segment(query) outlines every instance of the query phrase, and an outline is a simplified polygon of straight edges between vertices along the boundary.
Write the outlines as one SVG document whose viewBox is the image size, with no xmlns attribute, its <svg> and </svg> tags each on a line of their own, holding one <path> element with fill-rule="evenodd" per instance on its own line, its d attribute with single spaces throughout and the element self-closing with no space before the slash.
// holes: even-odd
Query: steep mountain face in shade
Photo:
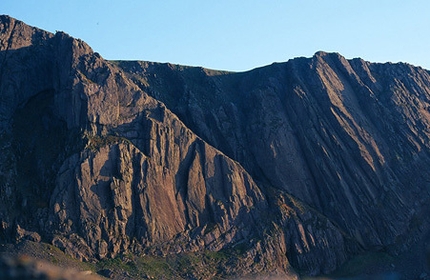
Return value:
<svg viewBox="0 0 430 280">
<path fill-rule="evenodd" d="M 359 59 L 347 60 L 340 55 L 320 52 L 311 58 L 299 58 L 242 73 L 234 73 L 166 64 L 129 61 L 106 61 L 83 42 L 60 32 L 53 34 L 34 28 L 7 16 L 0 16 L 0 242 L 11 243 L 26 240 L 50 243 L 77 259 L 93 262 L 126 254 L 164 256 L 209 252 L 222 253 L 216 268 L 206 267 L 194 272 L 192 277 L 209 278 L 273 273 L 294 277 L 297 273 L 315 275 L 332 272 L 356 254 L 383 251 L 395 255 L 409 250 L 411 246 L 424 242 L 429 232 L 430 165 L 430 75 L 428 71 L 405 64 L 374 64 Z"/>
<path fill-rule="evenodd" d="M 428 201 L 428 181 L 429 113 L 429 73 L 425 70 L 404 64 L 372 64 L 359 59 L 348 61 L 339 55 L 320 52 L 310 59 L 301 58 L 244 73 L 211 73 L 207 70 L 137 62 L 119 62 L 120 66 L 128 72 L 131 78 L 151 95 L 165 103 L 188 126 L 205 140 L 239 162 L 258 182 L 283 190 L 296 197 L 332 220 L 365 248 L 384 247 L 395 242 L 396 237 L 409 235 L 410 223 Z M 385 217 L 376 222 L 374 217 Z"/>
</svg>

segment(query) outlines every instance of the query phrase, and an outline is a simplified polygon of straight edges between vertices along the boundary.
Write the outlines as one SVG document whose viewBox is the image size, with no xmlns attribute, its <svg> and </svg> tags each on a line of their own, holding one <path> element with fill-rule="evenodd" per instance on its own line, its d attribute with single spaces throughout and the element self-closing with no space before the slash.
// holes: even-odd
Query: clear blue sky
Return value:
<svg viewBox="0 0 430 280">
<path fill-rule="evenodd" d="M 85 41 L 106 59 L 141 60 L 165 62 L 224 70 L 246 70 L 299 56 L 311 57 L 318 50 L 338 52 L 348 58 L 361 57 L 372 62 L 403 61 L 430 69 L 430 0 L 424 0 L 282 0 L 219 0 L 215 1 L 195 0 L 123 0 L 119 1 L 107 0 L 0 0 L 0 14 L 7 14 L 34 26 L 53 32 L 60 30 Z"/>
</svg>

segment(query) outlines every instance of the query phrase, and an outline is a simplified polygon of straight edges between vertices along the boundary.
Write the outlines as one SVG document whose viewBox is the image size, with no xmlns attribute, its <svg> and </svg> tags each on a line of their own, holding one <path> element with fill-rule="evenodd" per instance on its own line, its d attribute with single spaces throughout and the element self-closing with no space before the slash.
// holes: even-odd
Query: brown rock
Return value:
<svg viewBox="0 0 430 280">
<path fill-rule="evenodd" d="M 310 275 L 330 273 L 358 252 L 382 250 L 396 253 L 408 250 L 408 244 L 422 240 L 429 229 L 427 210 L 429 199 L 428 180 L 430 120 L 429 108 L 430 78 L 428 71 L 405 64 L 373 64 L 359 59 L 347 60 L 340 55 L 320 52 L 311 58 L 300 58 L 242 73 L 233 73 L 173 65 L 142 62 L 107 62 L 84 43 L 61 32 L 50 34 L 6 16 L 0 16 L 0 23 L 0 191 L 1 241 L 11 242 L 12 225 L 17 225 L 16 238 L 48 241 L 75 258 L 88 261 L 119 256 L 127 253 L 169 256 L 182 253 L 214 251 L 229 254 L 219 275 L 234 276 L 272 273 L 292 276 L 295 269 Z"/>
</svg>

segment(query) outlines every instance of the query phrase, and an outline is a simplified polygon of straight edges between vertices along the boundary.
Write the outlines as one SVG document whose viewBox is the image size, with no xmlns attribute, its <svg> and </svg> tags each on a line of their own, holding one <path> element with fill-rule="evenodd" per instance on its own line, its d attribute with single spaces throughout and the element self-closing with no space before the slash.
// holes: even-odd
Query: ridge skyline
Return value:
<svg viewBox="0 0 430 280">
<path fill-rule="evenodd" d="M 30 24 L 29 26 L 41 30 L 54 34 L 58 32 L 63 33 L 70 37 L 81 41 L 88 45 L 94 52 L 99 54 L 104 60 L 115 62 L 115 61 L 134 62 L 142 62 L 173 65 L 181 67 L 188 67 L 201 68 L 212 71 L 221 72 L 242 73 L 252 71 L 258 69 L 267 67 L 273 65 L 286 63 L 291 60 L 305 58 L 309 59 L 320 54 L 334 54 L 339 55 L 348 60 L 352 60 L 359 59 L 370 63 L 377 64 L 404 64 L 430 71 L 430 67 L 428 68 L 421 65 L 412 63 L 408 61 L 399 61 L 395 62 L 391 61 L 374 61 L 363 58 L 362 56 L 350 57 L 345 56 L 343 53 L 337 51 L 317 50 L 309 56 L 297 56 L 288 58 L 283 61 L 276 61 L 244 70 L 229 70 L 214 68 L 207 67 L 202 65 L 197 65 L 183 64 L 165 61 L 144 60 L 140 59 L 112 59 L 106 58 L 103 54 L 99 52 L 95 49 L 86 41 L 84 39 L 78 38 L 70 34 L 66 31 L 60 30 L 55 30 L 55 32 L 50 31 Z M 27 24 L 26 22 L 18 18 L 16 18 L 7 14 L 0 14 L 0 17 L 9 17 L 17 21 Z"/>
<path fill-rule="evenodd" d="M 97 274 L 149 278 L 193 278 L 206 279 L 253 275 L 313 276 L 338 272 L 346 265 L 346 276 L 383 272 L 416 277 L 428 272 L 426 265 L 428 238 L 430 234 L 430 170 L 430 72 L 410 64 L 373 63 L 360 59 L 349 60 L 337 53 L 318 52 L 311 58 L 298 58 L 244 72 L 232 73 L 197 67 L 142 61 L 106 61 L 86 43 L 63 32 L 51 33 L 6 16 L 0 16 L 0 151 L 0 252 L 9 254 L 9 248 L 55 261 L 44 248 L 57 248 L 58 253 L 70 256 L 76 260 L 96 264 L 90 270 Z M 387 262 L 358 266 L 354 263 L 363 253 L 388 257 Z M 160 271 L 148 270 L 146 264 L 155 258 L 168 266 Z M 347 270 L 351 261 L 355 272 Z"/>
<path fill-rule="evenodd" d="M 268 4 L 249 2 L 245 5 L 226 1 L 214 3 L 201 3 L 194 0 L 178 3 L 172 1 L 161 3 L 144 3 L 129 1 L 108 5 L 98 0 L 88 3 L 78 0 L 70 3 L 52 2 L 44 0 L 27 4 L 25 10 L 17 1 L 5 0 L 2 4 L 2 13 L 7 14 L 48 31 L 63 30 L 75 38 L 80 38 L 85 41 L 108 60 L 135 60 L 165 62 L 230 71 L 244 71 L 277 62 L 282 62 L 294 57 L 309 57 L 319 50 L 340 53 L 348 58 L 361 57 L 367 61 L 380 62 L 407 62 L 430 69 L 427 52 L 430 46 L 426 28 L 430 24 L 430 20 L 426 14 L 430 7 L 430 3 L 420 0 L 409 3 L 386 1 L 349 1 L 345 3 L 332 0 L 315 3 L 299 3 L 278 1 Z"/>
</svg>

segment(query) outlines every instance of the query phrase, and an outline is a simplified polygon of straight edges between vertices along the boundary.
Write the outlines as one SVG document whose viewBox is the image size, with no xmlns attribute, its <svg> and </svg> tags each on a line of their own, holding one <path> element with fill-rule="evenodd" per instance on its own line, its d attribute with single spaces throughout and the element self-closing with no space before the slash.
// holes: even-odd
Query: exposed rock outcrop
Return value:
<svg viewBox="0 0 430 280">
<path fill-rule="evenodd" d="M 275 272 L 292 275 L 296 272 L 312 275 L 329 273 L 359 252 L 383 249 L 394 254 L 406 250 L 407 245 L 422 239 L 430 228 L 426 210 L 430 195 L 428 181 L 430 118 L 430 76 L 426 70 L 405 64 L 374 64 L 358 59 L 348 60 L 337 54 L 317 53 L 313 58 L 300 58 L 242 73 L 233 73 L 173 65 L 142 62 L 108 62 L 84 43 L 61 32 L 53 34 L 34 28 L 7 16 L 0 16 L 0 239 L 4 242 L 15 242 L 17 238 L 48 242 L 80 260 L 93 261 L 129 253 L 165 256 L 190 252 L 233 252 L 220 274 L 230 276 Z"/>
</svg>

